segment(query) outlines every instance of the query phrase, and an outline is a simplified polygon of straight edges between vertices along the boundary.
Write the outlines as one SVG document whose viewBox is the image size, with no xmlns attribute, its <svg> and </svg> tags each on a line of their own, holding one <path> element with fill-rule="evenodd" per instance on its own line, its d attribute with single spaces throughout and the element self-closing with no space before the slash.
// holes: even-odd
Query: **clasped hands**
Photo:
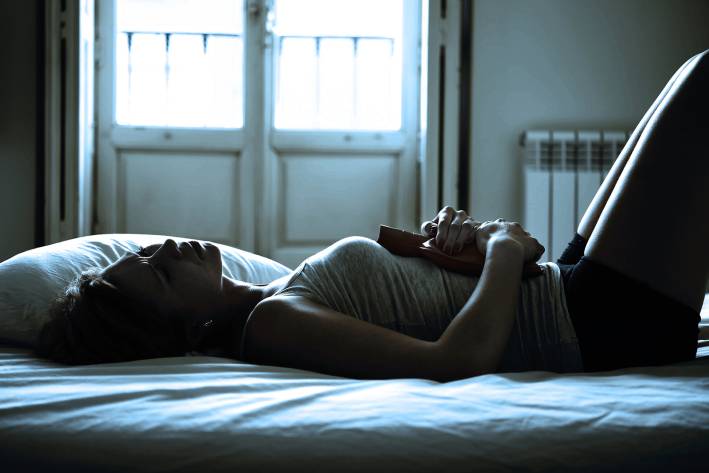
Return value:
<svg viewBox="0 0 709 473">
<path fill-rule="evenodd" d="M 525 262 L 537 262 L 546 249 L 517 222 L 509 222 L 500 218 L 493 221 L 480 222 L 472 218 L 463 210 L 457 210 L 447 205 L 430 221 L 422 222 L 420 230 L 422 234 L 435 239 L 435 246 L 448 255 L 456 255 L 466 246 L 474 244 L 481 254 L 485 255 L 489 244 L 498 241 L 504 241 L 513 243 L 519 246 L 523 252 Z"/>
</svg>

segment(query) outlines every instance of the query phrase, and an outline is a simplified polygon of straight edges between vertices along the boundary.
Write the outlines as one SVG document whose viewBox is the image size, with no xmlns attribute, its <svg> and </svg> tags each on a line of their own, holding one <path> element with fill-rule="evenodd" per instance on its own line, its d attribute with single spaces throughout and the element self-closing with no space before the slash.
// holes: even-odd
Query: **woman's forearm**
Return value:
<svg viewBox="0 0 709 473">
<path fill-rule="evenodd" d="M 476 289 L 437 342 L 454 372 L 461 373 L 464 377 L 493 372 L 498 366 L 509 338 L 516 314 L 524 256 L 522 249 L 513 241 L 498 239 L 488 243 L 484 268 Z"/>
</svg>

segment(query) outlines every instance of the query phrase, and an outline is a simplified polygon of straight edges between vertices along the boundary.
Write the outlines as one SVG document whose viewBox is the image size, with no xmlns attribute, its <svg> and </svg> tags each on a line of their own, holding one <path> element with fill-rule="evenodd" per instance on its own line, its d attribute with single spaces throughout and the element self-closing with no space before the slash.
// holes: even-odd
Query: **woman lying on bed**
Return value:
<svg viewBox="0 0 709 473">
<path fill-rule="evenodd" d="M 310 257 L 291 274 L 264 286 L 224 278 L 218 247 L 207 243 L 171 241 L 127 255 L 107 268 L 83 274 L 55 308 L 40 337 L 39 354 L 66 363 L 94 363 L 180 355 L 192 351 L 227 356 L 248 362 L 292 367 L 355 378 L 415 377 L 447 381 L 493 372 L 541 369 L 563 372 L 608 370 L 630 366 L 663 364 L 693 359 L 696 354 L 699 314 L 709 271 L 709 154 L 705 143 L 709 125 L 709 51 L 691 58 L 674 75 L 638 125 L 584 215 L 576 234 L 558 264 L 544 263 L 541 276 L 522 278 L 523 263 L 539 259 L 541 245 L 518 224 L 502 220 L 479 222 L 447 206 L 421 228 L 425 234 L 436 224 L 435 245 L 454 256 L 465 245 L 476 245 L 486 261 L 480 278 L 444 271 L 425 259 L 394 256 L 370 239 L 349 237 Z"/>
</svg>

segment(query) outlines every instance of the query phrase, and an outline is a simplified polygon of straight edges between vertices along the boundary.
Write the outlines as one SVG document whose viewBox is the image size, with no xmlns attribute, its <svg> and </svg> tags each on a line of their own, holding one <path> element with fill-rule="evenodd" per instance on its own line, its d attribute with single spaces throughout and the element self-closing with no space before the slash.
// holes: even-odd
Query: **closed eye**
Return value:
<svg viewBox="0 0 709 473">
<path fill-rule="evenodd" d="M 167 285 L 170 279 L 167 273 L 164 269 L 158 267 L 154 264 L 149 261 L 150 256 L 140 253 L 142 252 L 144 253 L 145 248 L 141 246 L 138 251 L 132 253 L 140 259 L 142 263 L 146 264 L 150 267 L 152 272 L 153 272 L 163 285 Z"/>
</svg>

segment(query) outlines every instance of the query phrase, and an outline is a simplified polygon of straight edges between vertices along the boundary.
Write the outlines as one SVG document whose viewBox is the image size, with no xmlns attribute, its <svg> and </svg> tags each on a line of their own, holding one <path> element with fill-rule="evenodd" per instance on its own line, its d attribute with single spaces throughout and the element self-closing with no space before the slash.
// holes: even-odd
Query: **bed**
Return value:
<svg viewBox="0 0 709 473">
<path fill-rule="evenodd" d="M 0 464 L 3 471 L 141 472 L 246 471 L 480 471 L 563 471 L 594 472 L 617 471 L 709 471 L 709 347 L 702 347 L 693 361 L 658 367 L 633 368 L 603 373 L 562 375 L 546 372 L 495 374 L 443 384 L 420 379 L 377 381 L 355 380 L 284 368 L 254 365 L 221 358 L 196 356 L 74 367 L 61 366 L 33 357 L 29 346 L 41 320 L 41 312 L 62 281 L 84 268 L 114 260 L 127 250 L 159 241 L 165 237 L 144 235 L 103 235 L 83 238 L 31 251 L 0 264 L 0 433 Z M 257 255 L 222 247 L 225 273 L 259 283 L 286 273 L 289 269 Z M 709 297 L 702 313 L 704 323 L 709 323 Z"/>
</svg>

